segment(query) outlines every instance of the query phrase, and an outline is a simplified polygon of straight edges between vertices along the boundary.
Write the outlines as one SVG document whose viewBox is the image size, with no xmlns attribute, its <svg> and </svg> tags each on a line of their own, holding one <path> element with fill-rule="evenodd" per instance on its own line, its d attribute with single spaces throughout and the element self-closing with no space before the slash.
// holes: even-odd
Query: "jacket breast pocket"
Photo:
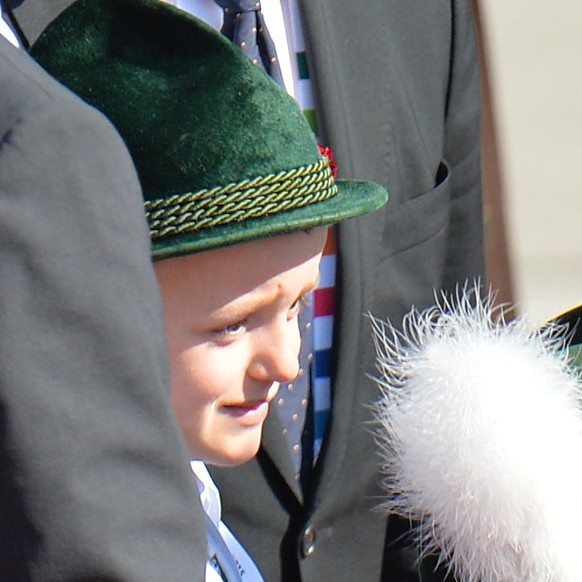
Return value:
<svg viewBox="0 0 582 582">
<path fill-rule="evenodd" d="M 441 288 L 443 279 L 449 227 L 450 205 L 450 169 L 446 162 L 442 161 L 436 175 L 434 188 L 411 198 L 392 208 L 387 204 L 382 227 L 382 240 L 375 275 L 375 291 L 374 306 L 377 316 L 395 318 L 395 324 L 412 305 L 421 308 L 434 302 L 433 290 Z"/>
</svg>

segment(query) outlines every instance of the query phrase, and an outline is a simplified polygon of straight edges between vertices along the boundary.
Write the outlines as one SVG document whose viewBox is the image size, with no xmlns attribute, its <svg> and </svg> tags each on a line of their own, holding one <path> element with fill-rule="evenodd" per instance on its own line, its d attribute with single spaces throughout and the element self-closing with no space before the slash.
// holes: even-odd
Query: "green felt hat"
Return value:
<svg viewBox="0 0 582 582">
<path fill-rule="evenodd" d="M 321 155 L 310 127 L 295 101 L 216 30 L 184 11 L 157 0 L 78 0 L 55 19 L 31 48 L 31 55 L 56 78 L 105 114 L 112 121 L 127 144 L 140 177 L 155 260 L 332 223 L 375 210 L 387 201 L 387 192 L 375 183 L 333 179 L 328 159 Z"/>
</svg>

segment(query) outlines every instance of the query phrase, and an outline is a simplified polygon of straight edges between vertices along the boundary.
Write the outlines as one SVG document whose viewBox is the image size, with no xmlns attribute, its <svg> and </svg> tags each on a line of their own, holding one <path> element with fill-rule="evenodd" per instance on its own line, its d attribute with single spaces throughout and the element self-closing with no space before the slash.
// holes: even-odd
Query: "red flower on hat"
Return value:
<svg viewBox="0 0 582 582">
<path fill-rule="evenodd" d="M 319 152 L 328 159 L 329 164 L 333 179 L 337 177 L 337 164 L 333 160 L 333 153 L 331 147 L 325 147 L 321 145 L 318 145 Z"/>
</svg>

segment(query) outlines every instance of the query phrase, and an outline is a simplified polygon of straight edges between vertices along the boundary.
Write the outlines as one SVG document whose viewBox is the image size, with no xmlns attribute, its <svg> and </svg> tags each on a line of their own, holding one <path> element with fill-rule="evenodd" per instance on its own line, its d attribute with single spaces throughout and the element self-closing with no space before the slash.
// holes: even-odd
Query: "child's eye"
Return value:
<svg viewBox="0 0 582 582">
<path fill-rule="evenodd" d="M 230 339 L 238 335 L 244 331 L 246 322 L 244 319 L 243 321 L 237 322 L 230 324 L 218 329 L 214 330 L 214 334 L 220 339 Z"/>
</svg>

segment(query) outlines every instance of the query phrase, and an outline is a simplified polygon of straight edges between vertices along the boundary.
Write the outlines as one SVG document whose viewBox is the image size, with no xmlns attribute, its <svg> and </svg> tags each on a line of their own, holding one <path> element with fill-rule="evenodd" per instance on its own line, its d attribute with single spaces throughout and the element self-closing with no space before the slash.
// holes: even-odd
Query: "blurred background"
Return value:
<svg viewBox="0 0 582 582">
<path fill-rule="evenodd" d="M 487 266 L 489 278 L 500 290 L 501 299 L 511 300 L 535 322 L 541 322 L 582 301 L 582 33 L 582 2 L 578 0 L 561 0 L 558 8 L 544 0 L 473 0 L 480 32 L 481 49 L 485 57 L 483 88 L 487 98 L 484 113 L 484 152 L 485 223 L 487 246 Z"/>
</svg>

